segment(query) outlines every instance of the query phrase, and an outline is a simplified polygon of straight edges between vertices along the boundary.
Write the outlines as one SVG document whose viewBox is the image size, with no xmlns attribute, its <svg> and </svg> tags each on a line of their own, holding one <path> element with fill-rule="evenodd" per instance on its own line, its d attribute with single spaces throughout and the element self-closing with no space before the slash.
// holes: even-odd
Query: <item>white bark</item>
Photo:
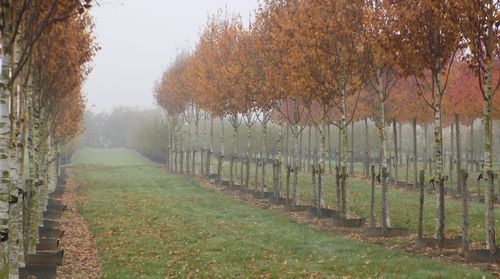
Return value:
<svg viewBox="0 0 500 279">
<path fill-rule="evenodd" d="M 10 131 L 9 110 L 9 100 L 11 92 L 7 86 L 9 79 L 11 60 L 11 54 L 3 48 L 9 44 L 10 38 L 2 33 L 2 47 L 0 87 L 0 118 L 0 171 L 3 175 L 0 181 L 0 263 L 0 278 L 7 278 L 10 273 L 9 269 L 8 252 L 8 245 L 7 238 L 10 237 L 9 224 L 9 198 L 10 168 L 10 140 L 9 135 Z M 10 17 L 8 6 L 8 1 L 4 5 L 4 18 L 3 27 L 7 30 L 12 27 L 10 21 Z"/>
</svg>

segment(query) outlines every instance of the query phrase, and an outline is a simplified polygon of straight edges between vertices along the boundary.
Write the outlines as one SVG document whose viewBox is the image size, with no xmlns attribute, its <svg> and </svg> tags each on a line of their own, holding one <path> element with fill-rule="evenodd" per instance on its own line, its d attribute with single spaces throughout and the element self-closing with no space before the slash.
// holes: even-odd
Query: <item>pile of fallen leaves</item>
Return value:
<svg viewBox="0 0 500 279">
<path fill-rule="evenodd" d="M 76 211 L 76 203 L 79 198 L 76 193 L 76 185 L 73 176 L 73 170 L 67 169 L 68 178 L 65 187 L 65 192 L 61 199 L 67 208 L 60 222 L 61 228 L 65 232 L 61 242 L 65 252 L 64 256 L 63 265 L 58 268 L 57 277 L 70 279 L 79 278 L 91 279 L 100 277 L 101 266 L 97 256 L 96 244 L 90 232 L 86 223 L 81 215 Z"/>
</svg>

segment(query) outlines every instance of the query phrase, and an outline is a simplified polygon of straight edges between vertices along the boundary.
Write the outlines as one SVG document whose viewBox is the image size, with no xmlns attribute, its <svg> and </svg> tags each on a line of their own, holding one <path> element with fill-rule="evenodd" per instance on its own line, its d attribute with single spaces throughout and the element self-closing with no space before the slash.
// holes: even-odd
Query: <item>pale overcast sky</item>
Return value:
<svg viewBox="0 0 500 279">
<path fill-rule="evenodd" d="M 257 0 L 100 0 L 100 6 L 95 6 L 91 12 L 95 18 L 97 39 L 102 49 L 94 59 L 93 71 L 83 89 L 88 99 L 88 108 L 98 112 L 105 110 L 110 111 L 115 106 L 134 106 L 142 108 L 154 107 L 152 93 L 154 83 L 173 59 L 180 49 L 194 47 L 202 26 L 206 21 L 209 14 L 215 13 L 219 9 L 225 9 L 238 12 L 245 18 L 258 7 Z"/>
</svg>

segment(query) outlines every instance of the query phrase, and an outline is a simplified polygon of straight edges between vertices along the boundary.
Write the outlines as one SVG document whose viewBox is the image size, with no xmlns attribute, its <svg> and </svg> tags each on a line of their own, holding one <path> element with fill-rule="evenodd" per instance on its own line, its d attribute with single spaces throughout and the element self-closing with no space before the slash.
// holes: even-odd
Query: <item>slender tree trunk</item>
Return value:
<svg viewBox="0 0 500 279">
<path fill-rule="evenodd" d="M 388 176 L 386 167 L 382 167 L 382 172 L 381 176 L 382 184 L 382 191 L 383 191 L 381 203 L 381 229 L 384 236 L 387 232 L 388 226 L 389 226 L 388 221 L 388 210 L 387 203 L 388 205 L 387 196 L 387 178 Z"/>
<path fill-rule="evenodd" d="M 338 130 L 338 144 L 337 161 L 337 166 L 341 167 L 342 155 L 342 129 L 339 125 Z"/>
<path fill-rule="evenodd" d="M 278 198 L 281 196 L 282 188 L 282 179 L 281 174 L 282 176 L 283 154 L 283 125 L 280 123 L 279 127 L 277 145 L 277 160 L 275 168 L 276 170 L 276 187 L 274 193 L 275 197 Z"/>
<path fill-rule="evenodd" d="M 30 217 L 29 223 L 27 224 L 29 232 L 27 243 L 28 243 L 27 252 L 29 254 L 35 254 L 36 250 L 36 245 L 38 241 L 38 222 L 39 216 L 38 212 L 39 194 L 40 179 L 39 175 L 38 162 L 39 155 L 38 142 L 39 141 L 38 132 L 39 123 L 36 117 L 37 115 L 34 108 L 33 92 L 31 88 L 28 91 L 27 103 L 28 107 L 28 120 L 29 129 L 28 138 L 29 136 L 28 144 L 29 170 L 31 182 L 32 190 L 30 194 L 29 207 L 27 211 Z"/>
<path fill-rule="evenodd" d="M 449 181 L 450 191 L 452 191 L 453 187 L 453 171 L 454 151 L 454 134 L 455 132 L 454 125 L 453 122 L 450 126 L 450 149 L 449 168 Z"/>
<path fill-rule="evenodd" d="M 293 182 L 293 205 L 299 204 L 298 203 L 299 199 L 298 186 L 298 172 L 300 167 L 299 160 L 299 133 L 298 129 L 297 124 L 294 124 L 294 127 L 292 127 L 293 131 L 293 147 L 294 151 L 293 162 L 293 175 L 294 173 Z"/>
<path fill-rule="evenodd" d="M 399 141 L 398 149 L 399 159 L 399 166 L 402 167 L 403 165 L 402 145 L 402 124 L 400 123 L 398 123 Z"/>
<path fill-rule="evenodd" d="M 405 180 L 405 187 L 408 187 L 409 183 L 409 170 L 410 160 L 410 156 L 408 153 L 406 156 L 406 163 L 405 167 L 406 165 Z"/>
<path fill-rule="evenodd" d="M 470 133 L 470 163 L 471 161 L 470 167 L 470 171 L 473 172 L 474 170 L 474 164 L 475 160 L 474 151 L 474 121 L 471 122 Z"/>
<path fill-rule="evenodd" d="M 249 189 L 250 178 L 251 154 L 251 150 L 252 146 L 251 141 L 252 131 L 251 133 L 252 127 L 249 125 L 247 125 L 247 141 L 246 158 L 245 162 L 246 164 L 245 183 L 245 188 L 248 189 Z"/>
<path fill-rule="evenodd" d="M 340 168 L 341 167 L 337 166 L 335 168 L 335 174 L 336 192 L 336 208 L 339 213 L 341 210 L 341 194 L 340 179 L 341 177 Z"/>
<path fill-rule="evenodd" d="M 456 150 L 457 154 L 456 163 L 456 173 L 458 174 L 458 178 L 460 178 L 460 176 L 462 168 L 461 164 L 462 158 L 461 149 L 461 145 L 460 124 L 460 120 L 458 114 L 455 114 L 456 132 Z M 457 191 L 460 195 L 462 192 L 462 187 L 463 183 L 460 183 L 460 180 L 457 184 Z"/>
<path fill-rule="evenodd" d="M 304 157 L 303 140 L 303 133 L 301 132 L 299 136 L 300 136 L 300 140 L 298 148 L 299 148 L 298 154 L 299 158 L 299 166 L 300 170 L 304 170 L 304 161 L 305 161 Z M 301 129 L 302 131 L 302 128 Z"/>
<path fill-rule="evenodd" d="M 326 154 L 327 156 L 326 147 L 326 142 L 327 118 L 327 114 L 326 109 L 323 109 L 323 112 L 321 128 L 319 131 L 320 137 L 320 151 L 319 172 L 319 176 L 321 176 L 321 174 L 325 173 L 326 165 Z M 325 196 L 324 189 L 325 191 L 324 179 L 319 179 L 319 185 L 318 183 L 319 189 L 318 193 L 319 195 L 319 200 L 320 206 L 325 206 L 325 202 L 323 197 Z"/>
<path fill-rule="evenodd" d="M 237 159 L 238 155 L 238 127 L 235 122 L 234 124 L 233 122 L 233 150 L 230 162 L 230 187 L 232 188 L 234 187 L 235 173 L 235 160 Z"/>
<path fill-rule="evenodd" d="M 318 195 L 316 192 L 316 166 L 314 165 L 313 164 L 310 168 L 312 186 L 311 189 L 312 193 L 311 198 L 311 207 L 319 209 L 318 210 L 319 213 L 320 209 L 319 211 L 320 206 L 318 200 Z"/>
<path fill-rule="evenodd" d="M 376 227 L 374 210 L 375 208 L 375 180 L 376 176 L 375 171 L 375 167 L 373 164 L 371 167 L 371 189 L 370 208 L 370 226 L 372 227 Z"/>
<path fill-rule="evenodd" d="M 444 194 L 443 162 L 443 152 L 441 108 L 441 93 L 438 88 L 438 84 L 440 84 L 439 76 L 436 74 L 434 78 L 434 91 L 435 93 L 433 98 L 434 104 L 434 158 L 435 163 L 434 170 L 435 175 L 436 173 L 435 180 L 438 184 L 437 203 L 437 221 L 436 232 L 438 239 L 438 243 L 440 247 L 444 247 L 445 235 L 445 217 Z"/>
<path fill-rule="evenodd" d="M 200 115 L 199 117 L 199 112 L 196 108 L 196 112 L 195 118 L 196 116 L 195 123 L 195 137 L 193 146 L 192 151 L 192 172 L 193 176 L 196 176 L 196 154 L 198 151 L 198 149 L 201 155 L 202 151 L 200 147 L 199 146 L 199 123 Z"/>
<path fill-rule="evenodd" d="M 221 148 L 219 156 L 219 161 L 218 166 L 219 164 L 219 183 L 222 183 L 222 181 L 224 178 L 224 169 L 223 171 L 224 163 L 224 117 L 221 117 L 221 127 L 220 144 L 221 144 L 220 148 Z"/>
<path fill-rule="evenodd" d="M 309 124 L 308 129 L 308 149 L 306 153 L 307 155 L 307 170 L 310 171 L 311 163 L 311 154 L 312 156 L 311 147 L 311 135 L 312 135 L 311 131 L 311 127 Z"/>
<path fill-rule="evenodd" d="M 341 110 L 342 116 L 341 124 L 342 138 L 342 159 L 341 163 L 342 169 L 341 167 L 342 172 L 341 183 L 341 217 L 344 221 L 347 215 L 347 203 L 346 174 L 349 146 L 348 145 L 347 116 L 346 118 L 347 106 L 347 98 L 345 89 L 342 89 L 342 112 Z"/>
<path fill-rule="evenodd" d="M 461 188 L 463 192 L 462 196 L 463 206 L 463 225 L 462 244 L 462 248 L 464 255 L 468 255 L 467 254 L 469 250 L 469 223 L 468 200 L 468 193 L 467 180 L 468 176 L 467 171 L 463 170 L 461 170 L 460 175 L 460 179 L 459 183 L 461 184 L 460 188 Z"/>
<path fill-rule="evenodd" d="M 417 229 L 417 235 L 418 239 L 422 239 L 423 237 L 423 216 L 424 200 L 425 194 L 424 190 L 425 184 L 425 171 L 421 169 L 419 180 L 420 180 L 419 184 L 420 186 L 419 207 L 419 211 Z"/>
<path fill-rule="evenodd" d="M 484 96 L 483 113 L 484 137 L 484 165 L 483 170 L 488 180 L 485 192 L 486 220 L 486 231 L 487 249 L 489 249 L 491 259 L 493 259 L 496 252 L 495 223 L 494 208 L 494 201 L 495 197 L 494 192 L 494 174 L 492 170 L 493 159 L 492 156 L 493 151 L 492 144 L 493 137 L 492 126 L 492 112 L 493 82 L 492 78 L 493 66 L 493 62 L 491 59 L 487 61 L 487 69 L 484 74 L 483 98 Z"/>
<path fill-rule="evenodd" d="M 284 151 L 285 151 L 285 159 L 286 165 L 290 165 L 290 161 L 289 156 L 290 158 L 290 151 L 289 153 L 290 148 L 289 137 L 290 126 L 288 122 L 286 125 L 286 139 Z"/>
<path fill-rule="evenodd" d="M 328 139 L 328 158 L 329 170 L 329 174 L 331 175 L 333 174 L 332 163 L 332 155 L 331 140 L 332 142 L 331 133 L 331 125 L 329 124 L 327 125 Z"/>
<path fill-rule="evenodd" d="M 291 170 L 291 166 L 289 165 L 287 165 L 286 170 L 287 170 L 286 177 L 286 205 L 289 205 L 290 195 L 290 182 Z"/>
<path fill-rule="evenodd" d="M 365 154 L 364 173 L 364 177 L 367 178 L 368 178 L 370 174 L 369 170 L 370 166 L 369 156 L 370 152 L 369 147 L 369 133 L 368 118 L 365 118 Z"/>
<path fill-rule="evenodd" d="M 262 174 L 261 181 L 261 191 L 262 193 L 267 190 L 266 179 L 266 161 L 268 156 L 267 151 L 267 126 L 268 116 L 264 114 L 264 119 L 262 127 L 263 131 L 262 148 L 262 152 L 261 173 Z"/>
<path fill-rule="evenodd" d="M 382 89 L 382 85 L 379 81 L 378 87 L 380 106 L 379 132 L 379 134 L 381 145 L 381 161 L 380 165 L 381 169 L 381 176 L 384 176 L 384 168 L 387 172 L 387 144 L 386 133 L 385 106 L 385 95 Z M 387 183 L 382 183 L 382 196 L 381 200 L 382 214 L 383 221 L 382 225 L 382 229 L 384 229 L 384 226 L 390 226 L 390 214 L 388 204 L 388 192 Z M 386 176 L 391 174 L 385 174 Z"/>
<path fill-rule="evenodd" d="M 352 120 L 351 125 L 351 135 L 350 140 L 351 138 L 351 143 L 350 166 L 350 175 L 353 176 L 354 176 L 354 120 Z"/>
<path fill-rule="evenodd" d="M 214 118 L 211 114 L 210 119 L 210 143 L 209 148 L 207 152 L 206 167 L 206 172 L 209 177 L 212 173 L 211 168 L 211 160 L 214 148 Z"/>
<path fill-rule="evenodd" d="M 396 184 L 400 183 L 399 182 L 399 170 L 398 165 L 399 163 L 398 144 L 397 125 L 395 120 L 393 118 L 393 125 L 394 151 L 394 179 Z"/>
<path fill-rule="evenodd" d="M 424 170 L 427 171 L 428 169 L 428 163 L 429 159 L 428 152 L 428 125 L 426 124 L 424 124 L 424 149 L 423 153 L 424 161 L 423 159 L 424 165 Z"/>
</svg>

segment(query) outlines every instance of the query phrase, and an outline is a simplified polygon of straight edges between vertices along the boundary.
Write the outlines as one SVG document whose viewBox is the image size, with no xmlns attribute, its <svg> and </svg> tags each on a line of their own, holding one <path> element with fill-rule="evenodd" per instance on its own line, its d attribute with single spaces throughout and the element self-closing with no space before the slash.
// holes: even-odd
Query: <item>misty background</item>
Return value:
<svg viewBox="0 0 500 279">
<path fill-rule="evenodd" d="M 101 48 L 94 60 L 93 70 L 84 87 L 84 91 L 88 99 L 87 108 L 96 113 L 103 111 L 110 112 L 116 107 L 128 106 L 143 109 L 154 109 L 154 102 L 152 94 L 154 83 L 182 49 L 191 49 L 195 46 L 203 25 L 206 23 L 208 16 L 220 10 L 240 13 L 245 22 L 258 6 L 258 0 L 111 0 L 101 0 L 92 9 L 91 14 L 95 17 L 97 39 Z"/>
</svg>

